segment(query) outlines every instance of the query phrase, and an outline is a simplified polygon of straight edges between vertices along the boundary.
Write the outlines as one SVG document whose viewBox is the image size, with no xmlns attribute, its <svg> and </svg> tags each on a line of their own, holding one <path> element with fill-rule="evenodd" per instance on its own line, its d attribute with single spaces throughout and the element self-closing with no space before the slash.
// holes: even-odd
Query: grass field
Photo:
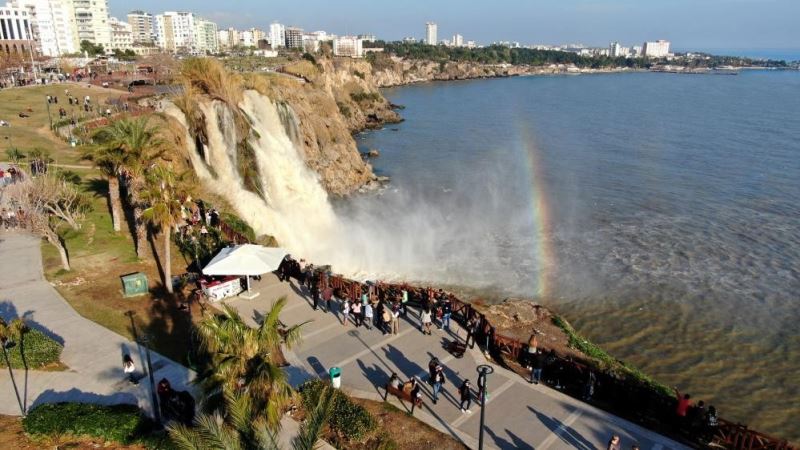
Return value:
<svg viewBox="0 0 800 450">
<path fill-rule="evenodd" d="M 58 108 L 65 108 L 69 117 L 81 118 L 86 115 L 80 105 L 69 105 L 64 89 L 69 89 L 71 95 L 80 99 L 89 94 L 93 105 L 103 105 L 107 99 L 126 94 L 122 91 L 93 87 L 89 88 L 86 84 L 65 83 L 43 86 L 33 86 L 0 90 L 0 119 L 8 122 L 10 126 L 0 128 L 0 161 L 7 161 L 6 149 L 17 148 L 26 155 L 33 149 L 41 149 L 49 153 L 50 157 L 60 164 L 87 164 L 80 160 L 79 152 L 63 140 L 55 136 L 50 130 L 46 95 L 58 96 L 59 104 L 50 104 L 50 114 L 54 123 L 59 120 Z M 21 112 L 30 116 L 26 118 L 18 117 Z M 100 108 L 95 107 L 95 111 L 94 115 Z"/>
</svg>

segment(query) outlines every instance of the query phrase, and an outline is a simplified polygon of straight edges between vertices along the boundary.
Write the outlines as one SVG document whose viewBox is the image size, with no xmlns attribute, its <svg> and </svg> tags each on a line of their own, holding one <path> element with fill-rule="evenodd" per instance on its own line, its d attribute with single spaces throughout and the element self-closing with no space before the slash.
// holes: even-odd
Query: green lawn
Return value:
<svg viewBox="0 0 800 450">
<path fill-rule="evenodd" d="M 8 122 L 10 127 L 0 127 L 0 161 L 7 161 L 6 149 L 17 148 L 26 155 L 33 149 L 43 149 L 59 164 L 87 164 L 80 160 L 79 152 L 49 130 L 48 105 L 46 101 L 46 95 L 58 96 L 59 104 L 50 104 L 50 114 L 54 123 L 59 120 L 59 108 L 64 108 L 70 117 L 74 116 L 77 120 L 86 115 L 80 105 L 69 105 L 64 89 L 69 89 L 72 95 L 81 99 L 88 94 L 95 105 L 103 105 L 107 99 L 125 94 L 121 91 L 95 87 L 87 88 L 85 84 L 67 83 L 54 85 L 13 88 L 0 90 L 0 119 Z M 18 117 L 21 112 L 30 116 L 26 118 Z M 95 113 L 101 108 L 95 108 Z"/>
</svg>

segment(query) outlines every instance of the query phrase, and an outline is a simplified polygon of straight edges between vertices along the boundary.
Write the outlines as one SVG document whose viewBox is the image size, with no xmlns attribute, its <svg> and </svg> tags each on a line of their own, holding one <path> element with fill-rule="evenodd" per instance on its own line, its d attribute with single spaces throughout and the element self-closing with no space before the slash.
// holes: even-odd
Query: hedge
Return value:
<svg viewBox="0 0 800 450">
<path fill-rule="evenodd" d="M 61 353 L 63 349 L 62 345 L 57 342 L 40 331 L 35 329 L 30 329 L 24 335 L 22 340 L 24 349 L 25 360 L 29 369 L 37 369 L 55 363 L 59 362 Z M 25 369 L 20 351 L 20 345 L 15 345 L 7 350 L 12 369 Z M 0 355 L 0 367 L 5 368 L 6 364 L 5 358 Z"/>
<path fill-rule="evenodd" d="M 377 428 L 377 423 L 368 410 L 354 402 L 343 392 L 336 390 L 334 395 L 333 404 L 329 417 L 328 423 L 332 430 L 340 434 L 350 441 L 361 441 Z M 321 393 L 330 384 L 318 379 L 305 382 L 299 388 L 305 409 L 309 411 L 314 409 L 318 402 Z"/>
<path fill-rule="evenodd" d="M 25 433 L 36 436 L 56 436 L 61 435 L 94 437 L 125 444 L 131 443 L 138 440 L 146 434 L 151 428 L 151 423 L 141 412 L 137 406 L 124 404 L 116 405 L 100 405 L 84 403 L 54 403 L 39 405 L 29 412 L 22 422 Z"/>
</svg>

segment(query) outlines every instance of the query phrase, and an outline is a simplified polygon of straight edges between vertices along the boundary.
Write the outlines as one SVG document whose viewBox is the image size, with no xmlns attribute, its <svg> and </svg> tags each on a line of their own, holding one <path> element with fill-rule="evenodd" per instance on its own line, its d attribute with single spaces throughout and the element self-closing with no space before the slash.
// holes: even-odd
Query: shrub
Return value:
<svg viewBox="0 0 800 450">
<path fill-rule="evenodd" d="M 57 342 L 40 331 L 35 329 L 30 329 L 22 338 L 25 360 L 29 369 L 36 369 L 59 362 L 60 357 L 63 347 Z M 21 347 L 17 341 L 18 344 L 8 349 L 9 360 L 12 368 L 17 369 L 24 369 Z M 0 367 L 6 368 L 6 362 L 4 358 L 0 357 Z"/>
<path fill-rule="evenodd" d="M 333 404 L 329 418 L 328 423 L 332 430 L 352 441 L 361 441 L 377 428 L 377 423 L 368 410 L 354 402 L 343 392 L 336 390 L 334 396 Z M 299 389 L 302 397 L 303 404 L 306 410 L 311 410 L 315 407 L 324 388 L 328 386 L 326 382 L 317 379 L 308 381 L 302 384 Z"/>
<path fill-rule="evenodd" d="M 89 436 L 125 444 L 133 442 L 143 435 L 145 431 L 150 429 L 150 422 L 135 405 L 100 405 L 84 403 L 56 403 L 39 405 L 28 413 L 22 422 L 25 432 L 31 435 L 48 436 L 67 435 L 72 436 Z"/>
<path fill-rule="evenodd" d="M 607 353 L 601 348 L 584 338 L 576 332 L 568 322 L 562 318 L 554 315 L 551 321 L 557 326 L 563 330 L 568 337 L 568 344 L 570 347 L 578 350 L 596 362 L 600 370 L 606 370 L 629 378 L 638 381 L 657 393 L 662 395 L 673 396 L 673 390 L 653 379 L 636 368 L 616 359 Z"/>
<path fill-rule="evenodd" d="M 360 103 L 364 102 L 369 103 L 380 101 L 381 97 L 378 93 L 359 92 L 355 92 L 350 94 L 351 99 L 356 102 Z"/>
</svg>

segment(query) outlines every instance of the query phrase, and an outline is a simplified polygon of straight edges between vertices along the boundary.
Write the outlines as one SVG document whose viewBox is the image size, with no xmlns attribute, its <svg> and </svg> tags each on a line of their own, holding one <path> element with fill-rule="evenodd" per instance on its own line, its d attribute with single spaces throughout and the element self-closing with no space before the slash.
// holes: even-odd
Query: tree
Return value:
<svg viewBox="0 0 800 450">
<path fill-rule="evenodd" d="M 163 282 L 168 292 L 172 295 L 173 289 L 171 278 L 171 230 L 181 219 L 181 214 L 184 203 L 181 199 L 189 198 L 186 192 L 181 192 L 181 177 L 176 176 L 168 167 L 157 165 L 147 173 L 147 189 L 142 196 L 144 201 L 151 205 L 142 212 L 142 218 L 161 230 L 163 237 L 163 255 L 162 262 L 164 277 Z"/>
<path fill-rule="evenodd" d="M 15 392 L 19 407 L 22 415 L 24 416 L 26 412 L 19 391 L 13 372 L 12 366 L 8 354 L 7 348 L 12 342 L 17 341 L 17 345 L 22 345 L 22 340 L 24 335 L 29 330 L 22 319 L 17 318 L 8 323 L 0 316 L 0 344 L 2 351 L 9 373 L 13 388 Z"/>
<path fill-rule="evenodd" d="M 41 236 L 58 249 L 63 269 L 69 272 L 70 268 L 68 256 L 64 243 L 59 233 L 61 226 L 65 224 L 75 230 L 80 229 L 80 222 L 90 209 L 90 205 L 84 195 L 78 190 L 76 186 L 66 180 L 60 173 L 52 171 L 34 178 L 30 178 L 20 183 L 14 184 L 6 188 L 8 197 L 23 212 L 18 217 L 32 232 Z"/>
<path fill-rule="evenodd" d="M 277 450 L 281 448 L 278 442 L 277 428 L 270 425 L 264 418 L 259 416 L 249 397 L 239 394 L 227 394 L 225 400 L 225 414 L 218 412 L 211 415 L 205 414 L 197 416 L 195 420 L 196 428 L 190 428 L 181 424 L 171 425 L 168 429 L 171 440 L 179 449 L 190 450 L 221 449 L 230 450 Z M 298 435 L 292 438 L 291 445 L 292 450 L 314 450 L 333 405 L 335 392 L 332 388 L 328 388 L 320 396 L 319 402 L 301 426 Z"/>
<path fill-rule="evenodd" d="M 137 118 L 123 117 L 114 121 L 96 134 L 102 146 L 115 149 L 123 154 L 122 164 L 119 169 L 125 184 L 128 203 L 133 211 L 134 221 L 136 253 L 138 258 L 143 259 L 147 258 L 147 225 L 141 214 L 147 206 L 140 197 L 140 193 L 144 191 L 146 185 L 145 172 L 163 152 L 162 141 L 158 138 L 157 131 L 149 125 L 149 119 L 145 116 Z"/>
<path fill-rule="evenodd" d="M 104 55 L 105 51 L 102 44 L 94 44 L 87 40 L 83 40 L 80 44 L 80 51 L 87 54 L 93 57 L 99 55 Z"/>
<path fill-rule="evenodd" d="M 111 211 L 113 228 L 115 232 L 119 232 L 121 228 L 122 215 L 121 214 L 122 208 L 120 192 L 120 176 L 124 166 L 126 154 L 124 149 L 113 138 L 113 134 L 109 133 L 107 128 L 103 128 L 95 134 L 95 139 L 100 145 L 86 148 L 82 155 L 83 159 L 92 161 L 101 172 L 108 182 L 109 196 L 109 200 Z"/>
<path fill-rule="evenodd" d="M 207 398 L 206 403 L 210 405 L 224 405 L 223 399 L 225 395 L 240 394 L 248 396 L 254 408 L 262 413 L 270 426 L 278 426 L 282 412 L 291 398 L 292 390 L 285 373 L 280 367 L 281 343 L 291 348 L 300 342 L 300 329 L 304 323 L 287 328 L 282 327 L 279 321 L 279 316 L 286 303 L 286 297 L 278 299 L 256 328 L 249 327 L 235 310 L 226 305 L 223 307 L 222 314 L 206 317 L 198 324 L 197 332 L 202 348 L 210 353 L 212 370 L 204 371 L 197 376 Z"/>
</svg>

